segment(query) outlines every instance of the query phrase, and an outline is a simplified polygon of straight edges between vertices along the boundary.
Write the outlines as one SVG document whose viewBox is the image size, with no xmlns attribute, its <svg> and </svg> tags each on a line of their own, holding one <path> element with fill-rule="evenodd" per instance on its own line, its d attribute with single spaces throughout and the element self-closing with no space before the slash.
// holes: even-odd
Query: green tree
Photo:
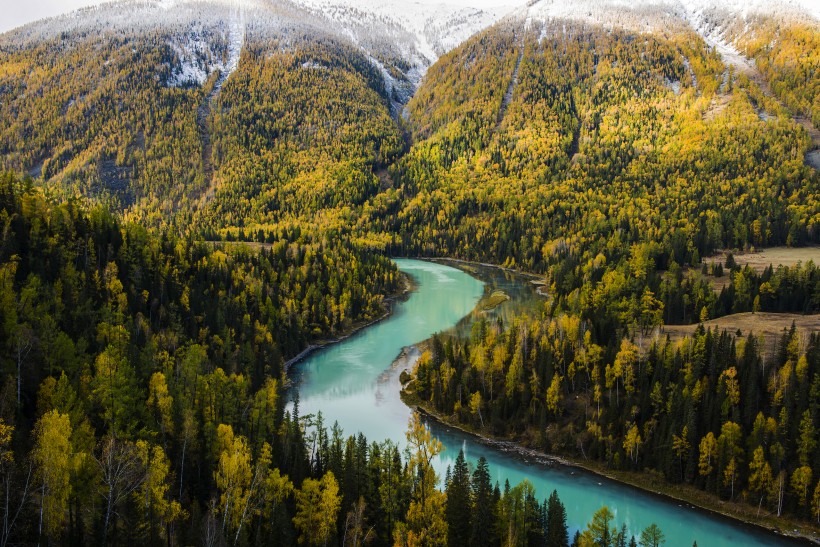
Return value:
<svg viewBox="0 0 820 547">
<path fill-rule="evenodd" d="M 803 414 L 800 422 L 799 431 L 798 446 L 797 450 L 801 466 L 807 466 L 811 465 L 812 455 L 817 444 L 817 438 L 816 429 L 812 418 L 811 411 L 807 409 Z"/>
<path fill-rule="evenodd" d="M 665 536 L 659 527 L 654 522 L 641 532 L 640 539 L 640 545 L 643 547 L 659 547 L 665 544 Z"/>
<path fill-rule="evenodd" d="M 495 517 L 493 497 L 493 492 L 487 460 L 482 456 L 478 460 L 471 482 L 472 490 L 472 526 L 470 540 L 470 545 L 478 547 L 485 547 L 490 545 L 495 524 Z"/>
<path fill-rule="evenodd" d="M 551 547 L 569 547 L 569 538 L 566 518 L 566 511 L 564 505 L 559 499 L 557 491 L 554 489 L 547 501 L 547 513 L 546 522 L 547 526 L 546 537 L 546 544 Z"/>
<path fill-rule="evenodd" d="M 448 545 L 454 547 L 469 544 L 471 530 L 471 515 L 472 511 L 470 498 L 471 490 L 469 471 L 464 455 L 463 450 L 460 450 L 455 462 L 450 480 L 446 486 L 446 516 L 448 529 L 447 533 Z"/>
</svg>

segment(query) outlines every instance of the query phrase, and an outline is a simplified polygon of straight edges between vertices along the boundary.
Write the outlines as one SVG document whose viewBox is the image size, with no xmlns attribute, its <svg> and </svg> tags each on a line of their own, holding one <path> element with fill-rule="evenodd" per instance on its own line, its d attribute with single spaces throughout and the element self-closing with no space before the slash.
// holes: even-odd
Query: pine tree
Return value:
<svg viewBox="0 0 820 547">
<path fill-rule="evenodd" d="M 491 545 L 492 533 L 494 528 L 495 506 L 489 470 L 486 460 L 482 455 L 479 459 L 472 478 L 472 503 L 473 517 L 471 525 L 470 545 L 477 547 Z"/>
<path fill-rule="evenodd" d="M 559 498 L 557 490 L 554 490 L 548 499 L 547 518 L 547 545 L 557 547 L 569 547 L 569 539 L 566 518 L 566 512 L 565 507 Z"/>
<path fill-rule="evenodd" d="M 450 479 L 447 483 L 446 491 L 447 497 L 446 514 L 448 529 L 448 545 L 455 547 L 467 544 L 470 537 L 471 527 L 470 479 L 468 467 L 462 450 L 458 455 Z"/>
<path fill-rule="evenodd" d="M 607 506 L 604 506 L 596 512 L 584 533 L 584 539 L 587 539 L 597 546 L 604 547 L 612 547 L 614 538 L 617 534 L 617 528 L 610 528 L 610 523 L 614 520 L 614 515 Z"/>
<path fill-rule="evenodd" d="M 659 547 L 665 543 L 665 536 L 659 527 L 654 522 L 641 532 L 640 539 L 640 545 L 643 547 Z"/>
</svg>

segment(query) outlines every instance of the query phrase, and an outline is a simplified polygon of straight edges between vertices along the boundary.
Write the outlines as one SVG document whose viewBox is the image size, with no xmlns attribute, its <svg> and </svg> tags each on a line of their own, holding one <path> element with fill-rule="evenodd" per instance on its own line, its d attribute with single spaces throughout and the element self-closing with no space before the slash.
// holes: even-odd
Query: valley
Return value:
<svg viewBox="0 0 820 547">
<path fill-rule="evenodd" d="M 817 542 L 820 514 L 820 106 L 820 13 L 810 0 L 715 2 L 711 0 L 537 0 L 502 6 L 335 0 L 122 0 L 23 25 L 0 34 L 0 486 L 0 544 L 51 544 L 496 546 L 759 545 Z"/>
</svg>

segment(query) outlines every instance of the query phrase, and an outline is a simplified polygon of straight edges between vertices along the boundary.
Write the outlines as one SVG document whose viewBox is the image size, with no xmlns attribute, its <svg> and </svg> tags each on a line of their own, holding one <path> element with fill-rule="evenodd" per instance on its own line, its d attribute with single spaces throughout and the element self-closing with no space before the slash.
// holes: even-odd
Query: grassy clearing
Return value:
<svg viewBox="0 0 820 547">
<path fill-rule="evenodd" d="M 757 313 L 746 312 L 726 316 L 703 323 L 704 327 L 734 333 L 739 329 L 744 337 L 751 333 L 758 337 L 763 336 L 763 346 L 761 350 L 764 356 L 769 356 L 773 354 L 784 331 L 790 329 L 793 322 L 799 331 L 807 334 L 820 331 L 820 315 L 806 315 L 786 313 Z M 687 336 L 691 336 L 698 325 L 666 325 L 658 336 L 664 336 L 668 335 L 674 340 L 679 340 Z"/>
<path fill-rule="evenodd" d="M 750 252 L 723 250 L 711 257 L 703 258 L 703 263 L 710 265 L 725 264 L 727 256 L 732 253 L 736 263 L 742 267 L 747 265 L 759 274 L 763 272 L 770 265 L 776 269 L 778 265 L 791 266 L 812 261 L 816 264 L 820 264 L 820 246 L 810 246 L 797 248 L 787 247 L 773 247 Z M 725 275 L 717 277 L 708 277 L 717 293 L 729 284 L 729 270 L 724 269 Z"/>
</svg>

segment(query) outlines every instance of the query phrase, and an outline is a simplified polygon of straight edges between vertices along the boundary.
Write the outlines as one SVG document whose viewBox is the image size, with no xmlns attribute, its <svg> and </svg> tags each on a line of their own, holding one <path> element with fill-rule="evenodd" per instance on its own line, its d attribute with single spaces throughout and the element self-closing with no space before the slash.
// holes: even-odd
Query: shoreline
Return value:
<svg viewBox="0 0 820 547">
<path fill-rule="evenodd" d="M 444 263 L 449 262 L 466 265 L 471 265 L 487 267 L 501 270 L 507 272 L 533 278 L 543 278 L 545 274 L 539 274 L 523 270 L 503 266 L 496 264 L 473 261 L 449 257 L 435 256 L 391 256 L 390 259 L 408 259 L 432 262 L 437 263 Z"/>
<path fill-rule="evenodd" d="M 378 317 L 364 323 L 353 324 L 348 331 L 332 339 L 320 340 L 310 344 L 296 355 L 283 363 L 283 372 L 286 378 L 286 383 L 290 383 L 289 375 L 291 367 L 304 360 L 314 352 L 329 346 L 343 341 L 355 335 L 361 331 L 382 321 L 388 318 L 392 315 L 394 302 L 405 297 L 415 289 L 415 283 L 409 275 L 399 271 L 402 278 L 402 287 L 399 291 L 384 298 L 382 302 L 384 313 Z"/>
<path fill-rule="evenodd" d="M 697 502 L 690 499 L 653 489 L 638 481 L 607 472 L 600 468 L 566 456 L 546 453 L 523 445 L 511 440 L 500 439 L 474 431 L 458 423 L 454 423 L 423 405 L 414 394 L 405 391 L 406 383 L 402 388 L 400 396 L 403 402 L 411 409 L 418 412 L 425 418 L 434 422 L 440 427 L 463 434 L 481 444 L 502 452 L 525 463 L 555 468 L 562 467 L 568 470 L 575 470 L 608 480 L 630 489 L 683 506 L 721 520 L 776 536 L 796 545 L 820 545 L 820 538 L 799 533 L 795 534 L 786 532 L 778 528 L 772 528 L 762 523 L 752 521 L 741 515 L 735 515 Z M 676 486 L 661 478 L 664 485 L 668 487 Z M 401 355 L 409 353 L 407 348 L 403 348 Z M 643 472 L 638 476 L 646 476 Z"/>
<path fill-rule="evenodd" d="M 691 508 L 704 514 L 759 531 L 771 534 L 797 545 L 820 545 L 820 535 L 811 529 L 811 523 L 788 521 L 767 523 L 765 514 L 762 521 L 745 512 L 747 507 L 745 503 L 729 502 L 715 498 L 713 494 L 700 490 L 689 484 L 675 485 L 661 476 L 643 472 L 622 472 L 602 468 L 592 461 L 587 462 L 563 455 L 545 453 L 510 440 L 494 438 L 455 423 L 425 407 L 415 394 L 406 392 L 407 382 L 401 385 L 400 399 L 410 408 L 418 411 L 441 427 L 459 432 L 483 444 L 519 459 L 525 463 L 579 470 L 614 482 L 625 487 Z M 443 257 L 421 259 L 439 263 L 451 263 L 457 268 L 461 265 L 476 265 L 496 268 L 526 277 L 539 278 L 543 276 L 496 265 Z M 428 340 L 424 340 L 413 345 L 417 350 L 422 351 Z M 669 491 L 680 485 L 682 496 Z M 404 356 L 409 348 L 404 348 L 400 354 Z M 721 510 L 724 505 L 729 505 L 726 510 Z M 660 482 L 655 487 L 653 481 Z M 468 274 L 475 274 L 465 269 Z"/>
</svg>

